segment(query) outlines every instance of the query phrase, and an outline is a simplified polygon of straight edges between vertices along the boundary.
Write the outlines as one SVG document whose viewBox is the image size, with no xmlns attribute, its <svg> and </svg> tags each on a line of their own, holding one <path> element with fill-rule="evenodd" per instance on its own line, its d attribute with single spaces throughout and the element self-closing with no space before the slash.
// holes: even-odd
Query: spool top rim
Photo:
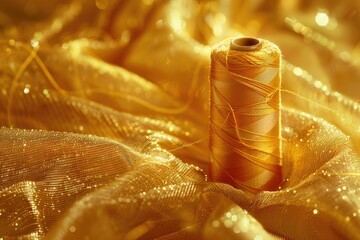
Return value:
<svg viewBox="0 0 360 240">
<path fill-rule="evenodd" d="M 230 45 L 230 49 L 232 50 L 243 51 L 255 51 L 260 50 L 262 45 L 261 40 L 256 38 L 250 37 L 238 37 L 240 38 L 235 38 L 231 41 Z"/>
</svg>

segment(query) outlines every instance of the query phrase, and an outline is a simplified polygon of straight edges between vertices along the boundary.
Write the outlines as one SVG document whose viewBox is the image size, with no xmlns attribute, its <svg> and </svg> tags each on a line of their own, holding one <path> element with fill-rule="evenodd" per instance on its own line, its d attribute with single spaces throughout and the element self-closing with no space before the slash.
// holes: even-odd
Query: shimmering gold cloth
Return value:
<svg viewBox="0 0 360 240">
<path fill-rule="evenodd" d="M 224 1 L 115 1 L 107 0 L 27 1 L 0 1 L 0 125 L 0 233 L 0 238 L 9 239 L 246 239 L 356 239 L 360 237 L 360 158 L 359 55 L 357 27 L 360 22 L 358 2 L 349 0 L 337 3 L 288 1 Z M 268 39 L 279 45 L 284 56 L 282 97 L 283 181 L 278 190 L 271 192 L 263 191 L 251 197 L 227 184 L 207 181 L 209 159 L 208 140 L 208 81 L 210 46 L 222 39 L 240 34 L 252 35 Z"/>
</svg>

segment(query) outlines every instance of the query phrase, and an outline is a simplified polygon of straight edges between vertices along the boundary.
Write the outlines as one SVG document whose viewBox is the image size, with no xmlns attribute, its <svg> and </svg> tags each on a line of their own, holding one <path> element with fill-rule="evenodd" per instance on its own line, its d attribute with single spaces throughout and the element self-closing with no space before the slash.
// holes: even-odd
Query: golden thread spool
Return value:
<svg viewBox="0 0 360 240">
<path fill-rule="evenodd" d="M 226 40 L 215 46 L 211 54 L 210 87 L 210 146 L 211 156 L 210 177 L 215 181 L 228 183 L 249 193 L 254 194 L 262 190 L 275 190 L 281 181 L 281 122 L 280 107 L 281 101 L 279 91 L 281 83 L 280 70 L 280 62 L 281 56 L 279 48 L 269 41 L 246 37 L 232 40 Z"/>
</svg>

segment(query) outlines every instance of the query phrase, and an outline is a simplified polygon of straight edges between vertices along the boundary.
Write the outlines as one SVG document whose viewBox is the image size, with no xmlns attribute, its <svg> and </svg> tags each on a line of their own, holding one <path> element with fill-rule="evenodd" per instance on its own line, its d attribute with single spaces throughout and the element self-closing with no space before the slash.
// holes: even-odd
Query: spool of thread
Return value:
<svg viewBox="0 0 360 240">
<path fill-rule="evenodd" d="M 279 92 L 281 83 L 280 68 L 281 53 L 278 47 L 269 41 L 254 38 L 244 37 L 234 39 L 225 40 L 214 47 L 211 56 L 210 85 L 210 140 L 209 144 L 211 155 L 210 176 L 212 180 L 230 184 L 251 194 L 264 190 L 273 190 L 277 188 L 282 180 L 281 171 L 281 122 L 280 107 L 281 101 Z"/>
</svg>

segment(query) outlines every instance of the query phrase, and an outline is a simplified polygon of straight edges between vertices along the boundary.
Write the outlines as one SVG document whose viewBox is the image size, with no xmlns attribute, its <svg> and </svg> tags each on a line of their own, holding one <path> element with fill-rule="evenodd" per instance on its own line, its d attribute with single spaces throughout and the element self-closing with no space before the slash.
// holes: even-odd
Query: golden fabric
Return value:
<svg viewBox="0 0 360 240">
<path fill-rule="evenodd" d="M 0 238 L 11 239 L 180 239 L 360 239 L 360 111 L 359 50 L 357 29 L 360 22 L 358 1 L 349 0 L 333 3 L 322 1 L 238 1 L 152 0 L 134 1 L 100 0 L 32 1 L 0 1 L 0 125 L 0 221 Z M 253 197 L 225 183 L 208 180 L 209 154 L 208 142 L 209 118 L 209 67 L 211 46 L 225 38 L 240 35 L 251 35 L 270 40 L 278 44 L 283 53 L 282 78 L 282 171 L 283 181 L 276 191 L 261 191 Z"/>
</svg>

